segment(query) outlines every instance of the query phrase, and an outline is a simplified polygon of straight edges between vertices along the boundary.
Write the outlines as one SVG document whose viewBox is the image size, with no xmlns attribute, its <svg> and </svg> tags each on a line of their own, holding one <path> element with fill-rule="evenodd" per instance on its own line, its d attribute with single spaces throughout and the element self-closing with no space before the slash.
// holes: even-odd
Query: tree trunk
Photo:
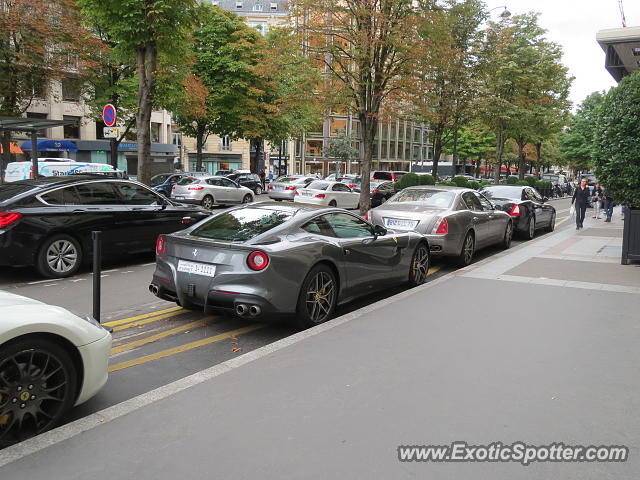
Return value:
<svg viewBox="0 0 640 480">
<path fill-rule="evenodd" d="M 458 161 L 457 142 L 458 144 L 458 129 L 456 128 L 454 132 L 452 147 L 452 163 L 454 171 L 454 175 L 455 173 Z M 466 171 L 464 171 L 464 167 L 466 164 L 466 158 L 465 160 L 465 164 L 463 164 L 463 171 L 461 172 L 458 171 L 458 174 L 462 174 L 462 175 L 466 174 Z"/>
<path fill-rule="evenodd" d="M 202 172 L 203 160 L 204 135 L 204 128 L 202 124 L 198 124 L 196 128 L 196 172 Z"/>
<path fill-rule="evenodd" d="M 359 117 L 362 133 L 363 157 L 362 161 L 361 182 L 361 188 L 359 201 L 360 207 L 360 214 L 365 215 L 370 208 L 370 180 L 373 151 L 373 147 L 375 140 L 375 134 L 378 123 L 376 118 L 366 112 L 359 112 Z"/>
<path fill-rule="evenodd" d="M 431 175 L 437 180 L 438 169 L 438 165 L 442 151 L 443 146 L 442 135 L 434 135 L 434 150 L 433 165 Z"/>
<path fill-rule="evenodd" d="M 502 129 L 498 129 L 496 133 L 496 162 L 494 174 L 494 179 L 496 184 L 498 184 L 500 180 L 501 169 L 502 165 L 502 160 L 504 145 L 504 133 Z"/>
<path fill-rule="evenodd" d="M 517 143 L 519 151 L 518 152 L 518 176 L 520 180 L 523 180 L 525 176 L 526 164 L 526 153 L 524 149 L 526 145 L 526 141 L 519 139 Z"/>
<path fill-rule="evenodd" d="M 541 153 L 542 147 L 542 143 L 539 142 L 535 144 L 536 152 L 537 165 L 539 166 L 537 167 L 538 173 L 538 177 L 540 177 L 541 170 L 544 170 L 544 166 L 542 164 Z"/>
<path fill-rule="evenodd" d="M 149 42 L 142 47 L 138 47 L 136 57 L 139 80 L 138 91 L 138 110 L 136 118 L 137 130 L 138 158 L 138 179 L 143 183 L 149 184 L 151 176 L 151 160 L 150 147 L 151 143 L 150 130 L 150 125 L 153 102 L 155 91 L 155 75 L 157 67 L 157 47 L 155 42 Z"/>
<path fill-rule="evenodd" d="M 5 129 L 2 133 L 2 137 L 1 141 L 2 147 L 2 155 L 0 159 L 0 184 L 4 183 L 5 172 L 7 165 L 11 160 L 10 144 L 11 140 L 11 132 Z"/>
</svg>

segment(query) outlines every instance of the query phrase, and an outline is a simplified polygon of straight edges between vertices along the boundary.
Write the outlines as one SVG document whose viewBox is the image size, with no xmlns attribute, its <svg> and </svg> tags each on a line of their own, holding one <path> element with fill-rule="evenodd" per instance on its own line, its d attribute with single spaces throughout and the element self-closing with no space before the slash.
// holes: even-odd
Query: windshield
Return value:
<svg viewBox="0 0 640 480">
<path fill-rule="evenodd" d="M 515 198 L 520 199 L 522 195 L 522 189 L 519 187 L 507 187 L 505 186 L 501 187 L 485 187 L 479 192 L 488 198 Z"/>
<path fill-rule="evenodd" d="M 307 189 L 322 190 L 327 190 L 330 184 L 328 182 L 322 181 L 313 181 L 306 187 Z"/>
<path fill-rule="evenodd" d="M 390 199 L 389 202 L 400 203 L 418 203 L 428 207 L 441 208 L 450 208 L 455 197 L 455 193 L 448 191 L 444 191 L 421 189 L 412 189 L 408 188 L 400 192 Z"/>
<path fill-rule="evenodd" d="M 186 178 L 182 178 L 179 182 L 178 180 L 177 185 L 188 185 L 196 183 L 199 183 L 200 181 L 199 179 L 192 177 L 184 177 Z"/>
<path fill-rule="evenodd" d="M 161 174 L 153 176 L 150 181 L 151 185 L 151 186 L 155 186 L 163 184 L 171 175 L 172 174 Z"/>
<path fill-rule="evenodd" d="M 5 201 L 25 192 L 32 190 L 35 188 L 33 185 L 29 185 L 13 183 L 8 184 L 0 185 L 0 203 Z"/>
<path fill-rule="evenodd" d="M 383 180 L 387 180 L 388 181 L 393 180 L 393 177 L 392 172 L 384 171 L 378 171 L 373 173 L 373 179 Z"/>
<path fill-rule="evenodd" d="M 224 213 L 216 216 L 193 231 L 190 235 L 194 236 L 217 240 L 232 241 L 247 241 L 287 221 L 294 213 L 263 208 L 245 208 Z"/>
</svg>

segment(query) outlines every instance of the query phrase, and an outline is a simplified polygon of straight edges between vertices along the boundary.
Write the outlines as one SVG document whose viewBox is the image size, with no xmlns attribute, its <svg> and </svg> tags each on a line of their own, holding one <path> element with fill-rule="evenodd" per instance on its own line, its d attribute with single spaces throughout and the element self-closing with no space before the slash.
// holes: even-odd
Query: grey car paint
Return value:
<svg viewBox="0 0 640 480">
<path fill-rule="evenodd" d="M 270 199 L 277 200 L 286 200 L 293 201 L 295 196 L 296 190 L 299 188 L 305 187 L 313 181 L 318 179 L 315 176 L 309 175 L 302 176 L 290 175 L 289 176 L 281 177 L 270 183 L 268 187 L 268 195 Z M 290 181 L 278 181 L 284 178 L 296 178 L 296 180 Z M 291 187 L 288 190 L 287 187 Z"/>
<path fill-rule="evenodd" d="M 383 235 L 374 235 L 374 226 L 365 221 L 372 235 L 366 237 L 338 238 L 304 230 L 311 222 L 329 215 L 347 215 L 365 222 L 361 217 L 342 209 L 316 207 L 307 205 L 262 202 L 228 209 L 226 213 L 241 209 L 263 209 L 292 214 L 287 221 L 244 242 L 213 240 L 192 235 L 194 230 L 206 222 L 201 222 L 185 230 L 161 237 L 166 240 L 166 252 L 158 254 L 151 289 L 157 296 L 191 308 L 202 308 L 207 311 L 224 309 L 234 312 L 239 304 L 259 306 L 261 314 L 295 314 L 301 286 L 308 272 L 319 263 L 326 263 L 333 269 L 338 281 L 337 305 L 392 284 L 409 281 L 413 254 L 418 246 L 425 243 L 424 237 L 414 232 L 400 232 L 388 231 Z M 180 260 L 215 266 L 215 276 L 209 276 L 178 272 Z M 268 265 L 263 271 L 252 271 L 247 264 L 248 254 L 257 250 L 265 252 L 270 256 Z"/>
<path fill-rule="evenodd" d="M 440 186 L 415 186 L 405 190 L 413 189 L 446 192 L 450 192 L 455 196 L 450 206 L 440 208 L 432 207 L 416 202 L 402 202 L 398 201 L 402 196 L 402 191 L 393 196 L 385 203 L 369 212 L 369 219 L 373 224 L 385 226 L 389 224 L 388 219 L 410 220 L 415 222 L 415 226 L 399 228 L 410 229 L 422 234 L 428 239 L 432 254 L 436 256 L 455 256 L 461 253 L 462 245 L 467 233 L 471 231 L 475 237 L 475 250 L 503 242 L 506 227 L 511 218 L 507 213 L 494 208 L 491 202 L 474 190 L 460 187 Z M 448 221 L 448 234 L 436 234 L 435 232 L 443 218 Z M 475 199 L 472 205 L 466 205 L 465 196 L 471 204 L 471 200 Z"/>
</svg>

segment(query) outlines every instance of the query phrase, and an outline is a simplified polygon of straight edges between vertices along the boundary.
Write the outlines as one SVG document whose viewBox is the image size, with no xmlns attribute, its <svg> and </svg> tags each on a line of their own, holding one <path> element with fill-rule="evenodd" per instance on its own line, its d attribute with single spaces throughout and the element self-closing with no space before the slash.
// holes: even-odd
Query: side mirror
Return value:
<svg viewBox="0 0 640 480">
<path fill-rule="evenodd" d="M 375 237 L 379 236 L 383 236 L 387 234 L 387 229 L 384 227 L 380 225 L 374 225 L 373 229 Z"/>
</svg>

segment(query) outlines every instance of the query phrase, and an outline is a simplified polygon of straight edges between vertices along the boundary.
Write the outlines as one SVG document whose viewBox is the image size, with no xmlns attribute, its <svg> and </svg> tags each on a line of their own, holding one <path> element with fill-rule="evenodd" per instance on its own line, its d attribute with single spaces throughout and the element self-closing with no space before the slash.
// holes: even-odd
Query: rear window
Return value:
<svg viewBox="0 0 640 480">
<path fill-rule="evenodd" d="M 522 188 L 518 187 L 505 187 L 485 187 L 480 191 L 485 197 L 490 198 L 503 198 L 520 199 L 522 195 Z"/>
<path fill-rule="evenodd" d="M 390 181 L 388 180 L 393 180 L 393 177 L 392 172 L 384 171 L 378 171 L 373 173 L 373 179 L 381 180 L 385 180 Z"/>
<path fill-rule="evenodd" d="M 177 185 L 188 185 L 196 183 L 199 183 L 200 181 L 199 179 L 192 177 L 186 177 L 177 182 Z"/>
<path fill-rule="evenodd" d="M 455 193 L 447 191 L 443 191 L 422 189 L 405 189 L 400 192 L 390 199 L 389 202 L 398 203 L 405 203 L 409 202 L 422 204 L 426 206 L 437 208 L 450 208 L 455 197 Z"/>
<path fill-rule="evenodd" d="M 301 178 L 299 177 L 281 177 L 277 179 L 276 178 L 276 182 L 283 183 L 292 183 L 301 180 Z"/>
<path fill-rule="evenodd" d="M 0 202 L 3 202 L 23 193 L 27 192 L 34 189 L 34 185 L 28 185 L 12 183 L 0 185 Z"/>
<path fill-rule="evenodd" d="M 327 190 L 328 186 L 331 185 L 327 182 L 321 181 L 312 181 L 306 188 L 310 189 L 321 190 Z"/>
<path fill-rule="evenodd" d="M 245 208 L 224 213 L 216 216 L 191 232 L 192 236 L 200 237 L 217 240 L 230 241 L 247 241 L 280 225 L 293 216 L 293 213 L 284 211 L 261 208 Z"/>
</svg>

